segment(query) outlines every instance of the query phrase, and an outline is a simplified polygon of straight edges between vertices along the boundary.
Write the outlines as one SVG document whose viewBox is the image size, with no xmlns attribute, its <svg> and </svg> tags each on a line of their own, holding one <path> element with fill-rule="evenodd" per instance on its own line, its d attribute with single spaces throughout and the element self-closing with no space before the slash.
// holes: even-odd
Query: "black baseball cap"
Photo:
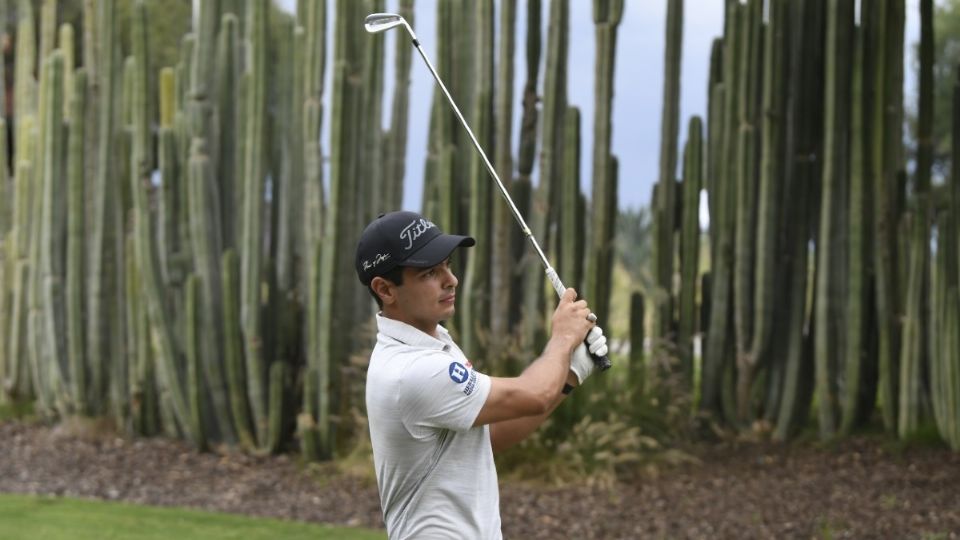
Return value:
<svg viewBox="0 0 960 540">
<path fill-rule="evenodd" d="M 445 260 L 455 248 L 474 246 L 476 242 L 474 238 L 467 236 L 444 234 L 436 225 L 417 213 L 406 211 L 396 211 L 381 215 L 367 226 L 360 237 L 356 252 L 355 265 L 358 277 L 363 285 L 369 285 L 374 277 L 382 275 L 398 266 L 428 268 L 438 264 Z"/>
</svg>

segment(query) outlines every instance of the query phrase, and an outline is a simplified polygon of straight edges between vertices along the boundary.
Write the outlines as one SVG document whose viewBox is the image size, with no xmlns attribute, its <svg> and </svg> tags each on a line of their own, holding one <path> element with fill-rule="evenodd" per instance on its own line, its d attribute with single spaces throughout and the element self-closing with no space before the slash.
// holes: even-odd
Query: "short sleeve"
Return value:
<svg viewBox="0 0 960 540">
<path fill-rule="evenodd" d="M 477 371 L 469 364 L 465 364 L 444 353 L 436 353 L 419 358 L 406 368 L 400 381 L 399 404 L 401 408 L 400 414 L 404 424 L 410 432 L 416 435 L 420 428 L 442 428 L 457 431 L 464 431 L 471 428 L 488 396 L 491 384 L 490 377 Z"/>
</svg>

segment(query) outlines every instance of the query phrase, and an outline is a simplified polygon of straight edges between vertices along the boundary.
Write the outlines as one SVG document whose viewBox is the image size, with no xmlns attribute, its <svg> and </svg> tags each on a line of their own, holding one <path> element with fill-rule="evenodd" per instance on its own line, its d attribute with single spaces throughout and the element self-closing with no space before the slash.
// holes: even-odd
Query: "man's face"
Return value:
<svg viewBox="0 0 960 540">
<path fill-rule="evenodd" d="M 449 257 L 446 260 L 435 266 L 428 268 L 420 268 L 404 267 L 403 272 L 403 284 L 399 286 L 392 286 L 393 297 L 383 305 L 385 315 L 405 322 L 433 336 L 437 324 L 452 317 L 455 311 L 456 288 L 458 281 L 452 270 Z"/>
</svg>

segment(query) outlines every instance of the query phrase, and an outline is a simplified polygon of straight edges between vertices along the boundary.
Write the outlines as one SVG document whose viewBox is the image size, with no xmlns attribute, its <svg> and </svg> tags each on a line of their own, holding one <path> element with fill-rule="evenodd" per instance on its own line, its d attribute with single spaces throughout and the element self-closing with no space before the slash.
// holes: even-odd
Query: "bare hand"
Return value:
<svg viewBox="0 0 960 540">
<path fill-rule="evenodd" d="M 591 312 L 585 300 L 576 300 L 577 295 L 575 290 L 568 288 L 561 298 L 552 318 L 552 325 L 551 340 L 558 340 L 571 350 L 583 342 L 587 334 L 596 324 L 587 318 Z"/>
</svg>

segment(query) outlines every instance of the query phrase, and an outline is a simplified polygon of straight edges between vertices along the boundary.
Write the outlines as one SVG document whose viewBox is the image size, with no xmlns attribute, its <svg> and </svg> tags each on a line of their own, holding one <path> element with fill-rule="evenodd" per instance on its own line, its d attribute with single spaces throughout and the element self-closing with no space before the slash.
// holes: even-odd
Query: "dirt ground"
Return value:
<svg viewBox="0 0 960 540">
<path fill-rule="evenodd" d="M 702 464 L 677 467 L 654 476 L 645 475 L 611 488 L 547 488 L 501 482 L 501 503 L 504 538 L 911 538 L 934 539 L 960 538 L 960 454 L 930 447 L 896 450 L 876 439 L 858 438 L 828 449 L 809 444 L 729 443 L 695 451 Z M 233 452 L 197 454 L 182 442 L 159 439 L 127 439 L 70 427 L 47 427 L 10 421 L 0 424 L 0 492 L 47 494 L 119 500 L 145 504 L 194 507 L 210 510 L 340 524 L 382 527 L 376 488 L 370 481 L 336 472 L 330 467 L 302 467 L 292 456 L 254 457 Z"/>
</svg>

